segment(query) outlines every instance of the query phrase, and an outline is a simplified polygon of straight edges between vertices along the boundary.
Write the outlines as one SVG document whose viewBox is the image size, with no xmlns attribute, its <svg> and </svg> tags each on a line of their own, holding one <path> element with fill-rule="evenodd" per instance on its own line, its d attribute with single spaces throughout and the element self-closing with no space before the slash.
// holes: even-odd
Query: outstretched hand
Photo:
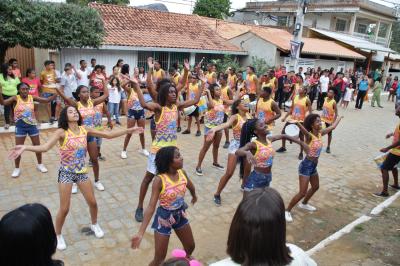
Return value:
<svg viewBox="0 0 400 266">
<path fill-rule="evenodd" d="M 138 235 L 136 235 L 132 237 L 131 242 L 131 248 L 134 249 L 138 249 L 142 240 L 142 236 Z"/>
<path fill-rule="evenodd" d="M 147 60 L 148 67 L 150 68 L 154 68 L 154 61 L 152 57 L 149 57 Z"/>
<path fill-rule="evenodd" d="M 134 134 L 132 133 L 140 134 L 144 132 L 144 131 L 143 127 L 132 127 L 127 129 L 128 134 Z"/>
<path fill-rule="evenodd" d="M 15 147 L 10 150 L 8 157 L 8 159 L 13 160 L 14 160 L 20 156 L 25 150 L 25 145 L 16 145 Z"/>
<path fill-rule="evenodd" d="M 198 74 L 198 78 L 204 83 L 208 82 L 207 81 L 207 80 L 203 72 L 201 70 Z"/>
<path fill-rule="evenodd" d="M 190 65 L 188 59 L 184 59 L 183 66 L 184 64 L 184 70 L 185 68 L 188 72 L 190 69 Z"/>
</svg>

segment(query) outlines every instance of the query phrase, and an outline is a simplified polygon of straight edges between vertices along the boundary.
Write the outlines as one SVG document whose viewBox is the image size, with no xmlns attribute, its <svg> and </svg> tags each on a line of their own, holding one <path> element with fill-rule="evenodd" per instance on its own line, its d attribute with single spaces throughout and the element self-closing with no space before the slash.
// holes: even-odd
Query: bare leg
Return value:
<svg viewBox="0 0 400 266">
<path fill-rule="evenodd" d="M 196 168 L 200 168 L 204 159 L 205 156 L 208 150 L 213 142 L 214 141 L 208 141 L 207 142 L 206 137 L 204 137 L 204 141 L 203 146 L 199 153 L 198 162 Z M 215 137 L 217 134 L 216 132 Z"/>
<path fill-rule="evenodd" d="M 327 148 L 330 148 L 332 139 L 332 131 L 328 133 L 328 144 Z"/>
<path fill-rule="evenodd" d="M 191 224 L 186 224 L 186 225 L 182 227 L 177 230 L 175 230 L 175 232 L 177 235 L 182 244 L 188 258 L 189 257 L 190 257 L 193 252 L 195 248 L 195 244 L 192 231 L 190 225 Z"/>
<path fill-rule="evenodd" d="M 97 218 L 98 208 L 93 189 L 92 184 L 88 178 L 86 181 L 77 183 L 77 184 L 85 199 L 89 207 L 91 219 L 91 221 L 93 225 L 97 223 Z"/>
<path fill-rule="evenodd" d="M 187 130 L 190 132 L 191 131 L 192 117 L 193 116 L 188 116 L 188 123 Z"/>
<path fill-rule="evenodd" d="M 35 136 L 32 136 L 30 137 L 33 145 L 35 146 L 40 145 L 40 140 L 39 135 Z M 38 164 L 42 164 L 42 153 L 36 153 L 36 156 Z"/>
<path fill-rule="evenodd" d="M 389 175 L 388 170 L 381 169 L 382 177 L 383 186 L 382 191 L 384 193 L 388 193 L 388 189 Z"/>
<path fill-rule="evenodd" d="M 284 139 L 282 139 L 282 148 L 286 148 L 286 140 Z M 281 134 L 285 134 L 285 129 L 288 124 L 289 123 L 286 123 L 283 128 Z"/>
<path fill-rule="evenodd" d="M 224 129 L 225 138 L 225 142 L 229 142 L 229 128 L 225 128 L 227 129 Z"/>
<path fill-rule="evenodd" d="M 156 232 L 154 232 L 154 243 L 155 247 L 154 249 L 155 251 L 153 261 L 150 262 L 149 266 L 158 266 L 162 265 L 167 253 L 169 240 L 170 236 L 168 235 L 163 235 Z"/>
<path fill-rule="evenodd" d="M 300 174 L 299 179 L 299 191 L 291 200 L 286 210 L 290 212 L 293 207 L 303 198 L 306 196 L 308 187 L 309 179 L 308 177 L 302 176 Z"/>
<path fill-rule="evenodd" d="M 126 151 L 128 145 L 131 137 L 133 135 L 131 134 L 126 134 L 124 142 L 123 151 Z M 129 119 L 128 117 L 127 122 L 127 128 L 130 128 L 135 126 L 136 120 L 134 119 Z"/>
<path fill-rule="evenodd" d="M 16 137 L 15 140 L 16 145 L 23 145 L 25 141 L 25 137 L 26 139 L 25 135 L 24 137 Z M 21 156 L 18 156 L 15 160 L 15 168 L 19 168 L 20 166 L 20 164 Z"/>
<path fill-rule="evenodd" d="M 219 196 L 231 177 L 234 173 L 236 166 L 237 160 L 237 156 L 236 158 L 235 154 L 229 154 L 228 157 L 226 172 L 225 173 L 221 178 L 216 192 L 215 195 Z"/>
<path fill-rule="evenodd" d="M 398 187 L 399 186 L 398 179 L 398 171 L 397 166 L 395 166 L 392 171 L 393 176 L 394 180 L 394 181 L 393 185 Z"/>
<path fill-rule="evenodd" d="M 98 155 L 98 151 L 96 141 L 93 141 L 88 143 L 88 151 L 90 159 L 92 163 L 92 165 L 94 176 L 95 181 L 96 183 L 99 179 L 99 170 Z"/>
<path fill-rule="evenodd" d="M 306 195 L 303 200 L 303 204 L 307 204 L 310 199 L 313 195 L 319 188 L 319 175 L 317 174 L 312 176 L 311 175 L 310 180 L 311 188 L 308 190 Z"/>
<path fill-rule="evenodd" d="M 200 131 L 200 121 L 199 116 L 196 116 L 195 119 L 197 127 L 197 131 Z"/>
<path fill-rule="evenodd" d="M 139 134 L 140 141 L 142 149 L 145 149 L 145 138 L 144 133 L 140 133 L 142 134 Z M 137 123 L 138 127 L 142 127 L 144 130 L 145 126 L 145 119 L 141 119 L 137 121 Z"/>
<path fill-rule="evenodd" d="M 222 134 L 221 132 L 217 132 L 219 133 L 215 133 L 215 137 L 214 137 L 212 153 L 213 153 L 213 163 L 216 164 L 218 163 L 218 153 L 220 142 L 221 142 Z"/>
<path fill-rule="evenodd" d="M 143 208 L 143 203 L 148 189 L 149 185 L 153 179 L 154 178 L 154 174 L 150 173 L 151 172 L 146 171 L 146 173 L 143 179 L 141 184 L 139 197 L 138 208 Z"/>
<path fill-rule="evenodd" d="M 59 186 L 60 205 L 56 218 L 55 230 L 57 235 L 61 235 L 63 225 L 65 221 L 67 215 L 69 211 L 70 205 L 70 200 L 72 187 L 72 183 L 59 183 L 58 188 Z"/>
</svg>

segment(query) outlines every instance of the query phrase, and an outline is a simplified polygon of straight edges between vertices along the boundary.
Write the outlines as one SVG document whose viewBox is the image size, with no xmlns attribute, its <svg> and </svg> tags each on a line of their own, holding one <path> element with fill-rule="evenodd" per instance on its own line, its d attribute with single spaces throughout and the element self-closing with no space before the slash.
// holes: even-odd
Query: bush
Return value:
<svg viewBox="0 0 400 266">
<path fill-rule="evenodd" d="M 239 71 L 240 65 L 239 63 L 234 56 L 227 54 L 225 54 L 223 58 L 224 59 L 214 59 L 210 61 L 215 64 L 218 71 L 220 72 L 224 72 L 224 74 L 228 67 L 234 68 Z"/>
<path fill-rule="evenodd" d="M 255 69 L 257 76 L 260 76 L 266 73 L 268 69 L 273 68 L 267 64 L 264 58 L 259 58 L 256 56 L 252 56 L 252 65 Z"/>
</svg>

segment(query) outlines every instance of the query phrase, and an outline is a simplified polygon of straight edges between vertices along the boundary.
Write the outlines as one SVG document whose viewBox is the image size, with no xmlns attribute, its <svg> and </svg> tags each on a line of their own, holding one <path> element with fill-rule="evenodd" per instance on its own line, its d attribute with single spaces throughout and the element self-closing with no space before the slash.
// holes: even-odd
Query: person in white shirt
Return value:
<svg viewBox="0 0 400 266">
<path fill-rule="evenodd" d="M 108 109 L 110 113 L 111 118 L 115 118 L 116 124 L 121 125 L 120 121 L 119 120 L 119 105 L 121 100 L 122 88 L 120 87 L 120 83 L 118 78 L 114 76 L 112 76 L 108 85 L 109 94 Z"/>
<path fill-rule="evenodd" d="M 84 60 L 80 60 L 80 67 L 76 72 L 79 76 L 79 78 L 77 82 L 79 87 L 81 85 L 88 87 L 89 85 L 89 77 L 91 72 L 90 71 L 87 67 L 87 62 Z"/>
<path fill-rule="evenodd" d="M 317 105 L 317 110 L 322 110 L 322 105 L 323 107 L 324 100 L 327 96 L 327 94 L 329 87 L 329 83 L 330 81 L 328 76 L 329 72 L 326 70 L 324 70 L 323 75 L 319 78 L 320 88 L 319 95 Z"/>
<path fill-rule="evenodd" d="M 74 71 L 74 67 L 67 64 L 65 68 L 64 67 L 64 72 L 61 77 L 60 86 L 61 89 L 68 98 L 74 98 L 73 94 L 74 94 L 77 88 L 77 75 L 75 69 Z"/>
<path fill-rule="evenodd" d="M 286 231 L 285 210 L 284 203 L 279 193 L 271 188 L 267 187 L 260 189 L 256 189 L 248 193 L 239 205 L 235 213 L 230 227 L 227 244 L 227 253 L 231 258 L 217 263 L 211 264 L 213 266 L 230 266 L 241 265 L 245 266 L 258 265 L 277 265 L 300 266 L 317 266 L 316 262 L 312 259 L 300 248 L 295 245 L 286 243 Z"/>
</svg>

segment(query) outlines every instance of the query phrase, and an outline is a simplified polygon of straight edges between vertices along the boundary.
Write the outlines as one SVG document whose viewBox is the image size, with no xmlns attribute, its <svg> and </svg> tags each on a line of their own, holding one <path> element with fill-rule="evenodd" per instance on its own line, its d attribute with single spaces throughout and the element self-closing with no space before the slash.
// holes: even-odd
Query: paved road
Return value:
<svg viewBox="0 0 400 266">
<path fill-rule="evenodd" d="M 371 196 L 371 192 L 377 191 L 380 181 L 380 175 L 372 160 L 378 153 L 378 149 L 389 142 L 384 138 L 386 133 L 392 130 L 398 121 L 394 114 L 394 106 L 383 101 L 384 109 L 372 108 L 366 104 L 365 109 L 360 111 L 350 107 L 347 111 L 340 110 L 345 118 L 334 133 L 334 139 L 330 154 L 323 153 L 320 160 L 319 171 L 321 177 L 320 188 L 310 203 L 317 207 L 318 211 L 311 214 L 296 208 L 293 212 L 295 221 L 288 225 L 288 241 L 308 249 L 344 225 L 367 212 L 382 200 Z M 66 221 L 63 233 L 68 245 L 67 251 L 57 252 L 56 257 L 62 259 L 69 265 L 145 265 L 151 260 L 153 253 L 153 236 L 150 228 L 146 234 L 139 251 L 130 250 L 129 239 L 138 230 L 139 224 L 134 221 L 133 214 L 137 201 L 140 183 L 146 168 L 146 159 L 135 151 L 139 148 L 137 135 L 128 147 L 128 160 L 122 160 L 119 156 L 122 146 L 123 138 L 103 142 L 102 150 L 108 161 L 101 162 L 101 179 L 106 188 L 104 192 L 96 192 L 99 208 L 99 222 L 105 232 L 105 239 L 97 239 L 92 235 L 87 235 L 87 228 L 90 222 L 88 209 L 81 194 L 73 195 L 70 213 Z M 202 178 L 194 175 L 194 169 L 203 137 L 180 135 L 178 141 L 184 157 L 184 168 L 191 176 L 196 187 L 199 200 L 197 204 L 188 209 L 196 243 L 195 257 L 205 263 L 214 262 L 225 257 L 227 234 L 233 214 L 242 196 L 239 190 L 239 179 L 235 173 L 222 195 L 223 205 L 217 208 L 211 200 L 222 172 L 211 167 L 211 153 L 207 154 L 203 168 L 205 174 Z M 35 170 L 35 158 L 33 154 L 24 154 L 22 161 L 22 175 L 17 179 L 10 178 L 14 165 L 7 158 L 6 151 L 13 146 L 14 138 L 13 134 L 0 134 L 0 159 L 4 162 L 0 166 L 0 172 L 4 174 L 0 179 L 0 217 L 12 209 L 29 202 L 39 202 L 45 204 L 54 217 L 59 204 L 57 186 L 58 155 L 56 147 L 43 156 L 50 173 L 42 174 Z M 284 154 L 277 154 L 274 161 L 272 186 L 282 194 L 286 204 L 298 189 L 297 165 L 298 146 L 288 144 L 288 152 Z M 220 149 L 220 163 L 225 165 L 227 154 L 226 150 Z M 181 246 L 174 234 L 170 243 L 170 249 Z M 41 138 L 44 142 L 53 131 L 46 130 L 41 133 Z M 283 125 L 279 121 L 274 133 L 279 132 Z M 280 144 L 274 143 L 275 148 L 279 148 Z M 151 139 L 147 133 L 147 140 Z"/>
</svg>

